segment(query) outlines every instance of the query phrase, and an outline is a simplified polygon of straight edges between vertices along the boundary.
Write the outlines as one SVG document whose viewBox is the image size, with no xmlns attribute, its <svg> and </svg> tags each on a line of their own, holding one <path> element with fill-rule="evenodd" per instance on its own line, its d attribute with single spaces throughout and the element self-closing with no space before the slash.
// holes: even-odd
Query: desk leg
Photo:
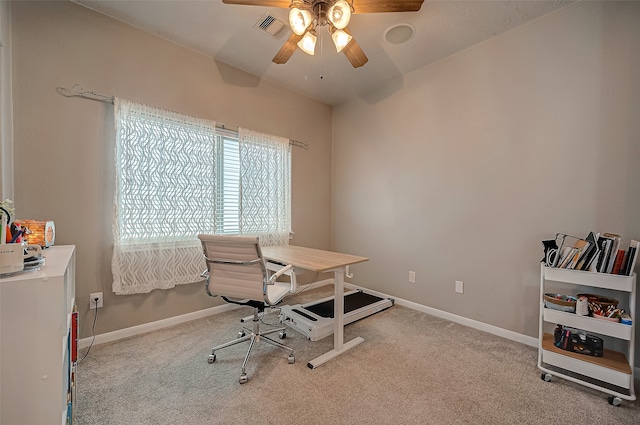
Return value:
<svg viewBox="0 0 640 425">
<path fill-rule="evenodd" d="M 330 360 L 342 353 L 365 341 L 362 337 L 357 337 L 346 343 L 344 343 L 344 270 L 334 270 L 334 349 L 312 360 L 308 363 L 308 367 L 313 369 Z"/>
<path fill-rule="evenodd" d="M 341 351 L 343 347 L 344 339 L 344 273 L 341 269 L 334 272 L 334 350 Z"/>
</svg>

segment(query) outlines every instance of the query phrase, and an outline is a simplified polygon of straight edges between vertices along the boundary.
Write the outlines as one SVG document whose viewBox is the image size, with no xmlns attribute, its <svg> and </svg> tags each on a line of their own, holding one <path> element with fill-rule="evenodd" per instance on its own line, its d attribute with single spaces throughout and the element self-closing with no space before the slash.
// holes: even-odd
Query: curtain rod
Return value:
<svg viewBox="0 0 640 425">
<path fill-rule="evenodd" d="M 72 90 L 67 89 L 59 86 L 56 90 L 58 93 L 66 97 L 81 97 L 87 99 L 110 103 L 114 102 L 115 97 L 113 96 L 103 94 L 93 91 L 83 90 L 82 86 L 76 83 L 72 86 Z M 299 147 L 308 150 L 309 146 L 308 142 L 300 141 L 289 139 L 289 144 L 292 146 Z M 237 131 L 240 126 L 228 125 L 221 123 L 216 123 L 216 128 Z"/>
</svg>

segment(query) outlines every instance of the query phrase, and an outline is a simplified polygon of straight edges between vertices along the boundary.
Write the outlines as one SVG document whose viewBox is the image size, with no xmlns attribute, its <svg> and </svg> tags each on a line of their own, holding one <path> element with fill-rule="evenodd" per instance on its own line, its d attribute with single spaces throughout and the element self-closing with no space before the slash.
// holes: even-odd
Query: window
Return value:
<svg viewBox="0 0 640 425">
<path fill-rule="evenodd" d="M 113 225 L 114 245 L 112 264 L 114 292 L 118 294 L 142 293 L 157 289 L 168 289 L 176 285 L 198 281 L 204 266 L 197 233 L 258 235 L 263 245 L 288 243 L 290 228 L 290 150 L 288 140 L 242 129 L 236 132 L 217 129 L 213 122 L 116 99 L 115 104 L 116 136 L 116 176 Z"/>
<path fill-rule="evenodd" d="M 239 223 L 240 175 L 239 143 L 238 141 L 237 134 L 219 135 L 222 149 L 217 162 L 220 166 L 220 174 L 219 178 L 222 183 L 222 189 L 216 194 L 218 198 L 216 214 L 216 227 L 219 234 L 239 234 Z"/>
</svg>

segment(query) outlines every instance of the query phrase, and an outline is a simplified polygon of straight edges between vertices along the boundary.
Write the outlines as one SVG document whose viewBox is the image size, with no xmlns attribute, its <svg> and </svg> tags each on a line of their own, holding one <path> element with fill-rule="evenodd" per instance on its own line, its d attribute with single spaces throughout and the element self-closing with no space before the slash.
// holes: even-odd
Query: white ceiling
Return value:
<svg viewBox="0 0 640 425">
<path fill-rule="evenodd" d="M 387 81 L 401 79 L 402 76 L 574 2 L 576 0 L 490 0 L 425 0 L 420 12 L 354 14 L 348 28 L 370 60 L 363 67 L 354 69 L 342 53 L 337 53 L 326 30 L 321 28 L 315 56 L 309 56 L 298 49 L 286 64 L 276 65 L 271 60 L 290 34 L 278 40 L 253 27 L 268 13 L 286 23 L 288 19 L 288 9 L 223 4 L 220 0 L 72 0 L 80 4 L 194 50 L 254 75 L 330 105 L 337 105 L 355 96 L 364 96 Z M 386 29 L 400 23 L 412 24 L 416 30 L 414 37 L 404 44 L 394 45 L 385 41 L 383 35 Z M 353 0 L 356 13 L 358 0 Z"/>
</svg>

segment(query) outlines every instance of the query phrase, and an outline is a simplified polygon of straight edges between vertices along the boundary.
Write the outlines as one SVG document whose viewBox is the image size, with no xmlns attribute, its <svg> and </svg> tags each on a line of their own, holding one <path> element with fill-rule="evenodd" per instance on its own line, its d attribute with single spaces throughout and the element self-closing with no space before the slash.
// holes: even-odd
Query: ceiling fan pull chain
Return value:
<svg viewBox="0 0 640 425">
<path fill-rule="evenodd" d="M 323 77 L 323 54 L 324 48 L 323 50 L 324 40 L 324 36 L 321 36 L 320 39 L 320 78 L 322 81 Z"/>
</svg>

